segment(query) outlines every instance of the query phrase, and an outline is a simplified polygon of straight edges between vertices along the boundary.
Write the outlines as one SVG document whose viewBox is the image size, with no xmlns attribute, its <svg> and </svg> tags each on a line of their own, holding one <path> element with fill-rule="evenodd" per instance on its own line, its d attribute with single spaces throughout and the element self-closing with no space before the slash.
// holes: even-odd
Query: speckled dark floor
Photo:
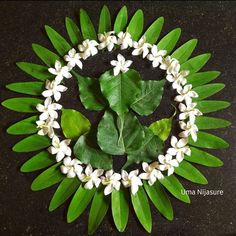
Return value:
<svg viewBox="0 0 236 236">
<path fill-rule="evenodd" d="M 127 4 L 130 15 L 138 8 L 143 8 L 145 15 L 145 23 L 149 24 L 158 16 L 165 16 L 165 24 L 162 35 L 176 27 L 181 27 L 183 31 L 179 44 L 193 37 L 200 39 L 194 55 L 209 51 L 214 55 L 204 70 L 220 70 L 222 73 L 218 81 L 226 84 L 226 90 L 214 97 L 218 99 L 225 99 L 232 102 L 232 107 L 216 115 L 233 121 L 232 129 L 212 131 L 230 142 L 231 147 L 227 150 L 213 151 L 212 153 L 221 157 L 225 164 L 222 168 L 210 168 L 199 167 L 209 180 L 209 184 L 205 186 L 195 185 L 183 180 L 181 181 L 187 189 L 219 189 L 224 191 L 223 196 L 192 196 L 190 205 L 184 204 L 171 197 L 173 203 L 175 215 L 173 222 L 169 222 L 162 217 L 153 209 L 153 235 L 236 235 L 236 190 L 236 177 L 235 173 L 236 165 L 236 129 L 235 124 L 236 104 L 236 50 L 236 36 L 235 31 L 236 17 L 236 2 L 158 2 L 138 1 L 134 2 L 119 1 L 106 3 L 110 8 L 112 17 L 123 4 Z M 41 235 L 46 236 L 86 235 L 88 212 L 84 213 L 75 223 L 67 224 L 65 219 L 67 206 L 65 205 L 52 213 L 47 212 L 48 204 L 57 186 L 34 194 L 30 189 L 30 185 L 37 173 L 29 174 L 20 174 L 19 167 L 31 154 L 17 154 L 12 152 L 11 147 L 21 138 L 6 135 L 5 130 L 9 125 L 28 115 L 26 114 L 17 114 L 1 107 L 0 122 L 1 126 L 0 135 L 1 144 L 0 171 L 0 236 L 21 236 L 30 235 L 37 236 Z M 99 11 L 105 2 L 93 1 L 78 2 L 0 2 L 0 25 L 0 53 L 1 61 L 0 86 L 1 90 L 0 101 L 16 95 L 4 89 L 5 84 L 12 82 L 28 80 L 27 76 L 19 71 L 13 64 L 17 61 L 28 61 L 39 62 L 31 50 L 31 43 L 36 42 L 46 46 L 51 47 L 50 43 L 42 32 L 44 23 L 54 27 L 61 33 L 65 32 L 63 22 L 65 15 L 76 19 L 80 6 L 86 9 L 94 22 L 98 22 Z M 119 235 L 114 226 L 109 212 L 95 235 Z M 137 236 L 146 235 L 135 219 L 133 212 L 131 212 L 127 229 L 123 235 L 133 235 Z M 62 100 L 66 106 L 82 109 L 76 97 L 76 89 L 72 89 L 71 93 L 76 98 L 72 102 L 66 99 Z M 85 71 L 93 75 L 100 73 L 106 68 L 101 59 L 93 69 Z M 143 66 L 138 69 L 145 78 L 152 78 L 152 72 Z M 156 118 L 170 114 L 164 102 Z M 151 122 L 151 118 L 145 122 Z"/>
</svg>

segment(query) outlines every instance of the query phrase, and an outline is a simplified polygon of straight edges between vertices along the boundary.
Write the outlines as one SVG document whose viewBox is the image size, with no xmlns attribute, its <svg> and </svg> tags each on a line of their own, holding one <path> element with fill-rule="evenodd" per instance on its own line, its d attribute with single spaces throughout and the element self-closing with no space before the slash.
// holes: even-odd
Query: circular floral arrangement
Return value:
<svg viewBox="0 0 236 236">
<path fill-rule="evenodd" d="M 128 23 L 127 9 L 125 6 L 119 11 L 112 30 L 109 10 L 105 5 L 101 12 L 97 34 L 89 17 L 84 10 L 80 11 L 80 29 L 70 18 L 66 18 L 66 27 L 71 43 L 71 45 L 59 34 L 49 26 L 44 27 L 48 36 L 58 55 L 37 44 L 32 45 L 34 51 L 47 66 L 24 62 L 16 63 L 19 68 L 33 77 L 44 82 L 25 82 L 9 84 L 7 88 L 19 93 L 42 96 L 44 100 L 29 97 L 8 99 L 1 104 L 12 110 L 20 112 L 39 112 L 40 114 L 23 120 L 9 127 L 7 132 L 11 134 L 33 134 L 17 143 L 12 149 L 16 152 L 27 152 L 43 150 L 23 164 L 21 171 L 30 172 L 49 167 L 32 182 L 32 190 L 40 190 L 61 182 L 50 203 L 49 210 L 54 210 L 74 194 L 69 207 L 67 217 L 68 222 L 72 222 L 81 215 L 92 199 L 92 203 L 89 217 L 88 230 L 91 235 L 97 228 L 106 214 L 111 201 L 112 213 L 115 225 L 119 231 L 124 231 L 127 223 L 129 210 L 129 191 L 134 211 L 146 231 L 151 232 L 152 222 L 148 196 L 160 213 L 169 220 L 173 220 L 173 210 L 165 189 L 182 202 L 190 202 L 188 195 L 183 193 L 184 188 L 174 173 L 195 183 L 206 184 L 208 180 L 190 162 L 212 167 L 221 166 L 222 162 L 216 157 L 197 147 L 215 149 L 228 147 L 227 142 L 216 136 L 200 130 L 213 129 L 230 126 L 229 122 L 225 120 L 201 115 L 229 107 L 229 103 L 225 101 L 203 100 L 225 88 L 223 83 L 209 83 L 219 75 L 218 71 L 198 72 L 210 58 L 210 54 L 201 54 L 188 60 L 197 44 L 197 39 L 190 40 L 178 48 L 171 54 L 181 34 L 181 30 L 177 27 L 156 43 L 162 29 L 164 18 L 160 17 L 143 33 L 143 13 L 139 9 Z M 113 51 L 130 49 L 132 56 L 140 56 L 151 63 L 152 67 L 166 71 L 165 80 L 142 80 L 140 74 L 132 68 L 132 60 L 126 60 L 122 53 L 118 53 L 117 60 L 110 61 L 111 69 L 103 73 L 99 79 L 81 76 L 78 72 L 83 70 L 83 62 L 96 54 L 101 50 Z M 66 90 L 65 81 L 73 77 L 78 80 L 80 101 L 86 109 L 96 111 L 103 110 L 104 114 L 97 127 L 93 127 L 88 119 L 78 111 L 63 108 L 59 101 Z M 174 99 L 178 106 L 172 117 L 156 121 L 147 127 L 142 125 L 136 116 L 149 116 L 159 107 L 166 80 L 177 93 Z M 170 147 L 163 151 L 164 143 L 170 135 L 173 120 L 177 112 L 180 131 L 178 137 L 171 135 L 170 140 Z M 127 161 L 120 171 L 113 171 L 113 155 L 126 155 Z M 131 169 L 134 163 L 141 164 L 142 169 Z"/>
</svg>

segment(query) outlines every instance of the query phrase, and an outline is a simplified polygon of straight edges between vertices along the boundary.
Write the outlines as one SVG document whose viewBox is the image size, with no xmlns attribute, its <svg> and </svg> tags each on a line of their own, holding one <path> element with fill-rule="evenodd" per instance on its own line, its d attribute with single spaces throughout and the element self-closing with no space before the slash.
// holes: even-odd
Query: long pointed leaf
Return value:
<svg viewBox="0 0 236 236">
<path fill-rule="evenodd" d="M 231 122 L 227 121 L 228 120 L 218 118 L 210 117 L 201 116 L 196 118 L 196 124 L 199 130 L 200 129 L 214 129 L 223 128 L 227 127 L 231 125 Z"/>
<path fill-rule="evenodd" d="M 99 24 L 98 33 L 104 34 L 102 33 L 106 32 L 111 31 L 111 19 L 109 10 L 107 6 L 105 5 L 104 5 L 101 11 L 100 15 Z"/>
<path fill-rule="evenodd" d="M 167 54 L 171 53 L 175 46 L 177 42 L 178 41 L 181 34 L 181 29 L 179 28 L 175 28 L 177 29 L 174 29 L 161 39 L 159 43 L 157 45 L 158 49 L 161 50 L 166 50 L 167 52 Z"/>
<path fill-rule="evenodd" d="M 80 23 L 82 34 L 84 39 L 96 40 L 97 39 L 97 35 L 92 22 L 86 11 L 84 9 L 80 9 Z"/>
<path fill-rule="evenodd" d="M 52 198 L 49 207 L 49 211 L 53 211 L 54 210 L 64 203 L 78 188 L 80 183 L 79 182 L 79 181 L 76 176 L 75 178 L 64 178 L 64 179 L 60 184 L 57 189 Z"/>
<path fill-rule="evenodd" d="M 152 227 L 152 220 L 150 208 L 149 202 L 144 190 L 143 187 L 139 187 L 139 189 L 138 191 L 134 196 L 131 192 L 131 199 L 134 210 L 139 221 L 144 228 L 148 233 L 151 233 Z"/>
<path fill-rule="evenodd" d="M 187 80 L 189 84 L 192 84 L 193 88 L 199 86 L 206 84 L 217 78 L 220 74 L 220 72 L 218 71 L 209 71 L 205 72 L 201 72 L 192 74 L 187 77 Z"/>
<path fill-rule="evenodd" d="M 205 132 L 199 131 L 198 134 L 198 138 L 196 142 L 194 142 L 190 137 L 189 144 L 190 144 L 194 146 L 199 147 L 211 149 L 221 149 L 228 148 L 229 146 L 229 145 L 226 141 L 221 138 L 211 134 Z"/>
<path fill-rule="evenodd" d="M 35 155 L 27 161 L 22 165 L 20 171 L 23 172 L 31 172 L 45 168 L 50 166 L 56 162 L 54 156 L 47 151 L 41 151 L 41 152 Z"/>
<path fill-rule="evenodd" d="M 36 133 L 38 129 L 37 128 L 36 121 L 38 120 L 38 116 L 33 116 L 28 118 L 27 118 L 16 123 L 12 125 L 7 129 L 7 133 L 10 134 L 16 135 L 31 134 Z"/>
<path fill-rule="evenodd" d="M 163 17 L 159 17 L 159 18 L 155 20 L 152 24 L 146 31 L 144 34 L 144 35 L 146 38 L 146 42 L 153 44 L 155 44 L 156 43 L 159 36 L 161 32 L 163 26 L 164 20 L 164 18 Z"/>
<path fill-rule="evenodd" d="M 56 54 L 53 52 L 52 52 L 46 48 L 38 44 L 33 43 L 32 46 L 33 49 L 37 56 L 49 67 L 54 67 L 56 59 L 57 60 L 62 62 L 61 58 Z"/>
<path fill-rule="evenodd" d="M 88 234 L 90 235 L 94 233 L 101 223 L 107 212 L 110 204 L 110 196 L 105 196 L 103 190 L 101 189 L 99 190 L 97 190 L 92 202 L 89 215 L 88 228 Z"/>
<path fill-rule="evenodd" d="M 47 34 L 52 44 L 59 54 L 60 56 L 64 56 L 71 48 L 71 45 L 66 41 L 64 37 L 63 37 L 56 31 L 51 27 L 46 25 L 45 28 Z"/>
<path fill-rule="evenodd" d="M 48 72 L 48 68 L 44 66 L 36 64 L 25 62 L 17 62 L 16 64 L 20 69 L 34 78 L 38 79 L 42 81 L 54 79 L 52 78 L 56 77 Z"/>
<path fill-rule="evenodd" d="M 186 203 L 190 203 L 190 199 L 186 191 L 182 185 L 177 178 L 173 175 L 169 176 L 165 176 L 165 178 L 159 180 L 162 185 L 175 197 L 181 201 L 185 202 Z"/>
<path fill-rule="evenodd" d="M 171 56 L 172 57 L 178 60 L 180 63 L 181 64 L 188 60 L 188 59 L 191 55 L 195 48 L 197 44 L 197 39 L 192 39 L 188 41 L 182 45 L 182 46 L 175 50 Z"/>
<path fill-rule="evenodd" d="M 161 184 L 157 181 L 151 186 L 145 181 L 144 184 L 145 189 L 149 197 L 157 209 L 163 216 L 169 220 L 173 220 L 173 209 L 170 201 L 164 189 Z"/>
<path fill-rule="evenodd" d="M 36 104 L 42 103 L 42 101 L 41 99 L 33 98 L 24 97 L 20 97 L 18 98 L 14 98 L 8 99 L 2 102 L 1 104 L 5 107 L 11 110 L 19 112 L 24 112 L 33 113 L 37 112 L 36 106 L 38 105 Z"/>
<path fill-rule="evenodd" d="M 76 24 L 71 18 L 67 17 L 65 19 L 65 23 L 67 32 L 70 39 L 70 40 L 74 46 L 77 45 L 83 41 L 83 38 L 81 33 L 77 25 Z"/>
<path fill-rule="evenodd" d="M 205 53 L 207 54 L 202 54 L 192 58 L 187 61 L 181 65 L 181 70 L 188 70 L 190 73 L 191 74 L 198 72 L 207 62 L 210 59 L 211 55 L 210 53 Z"/>
<path fill-rule="evenodd" d="M 203 113 L 207 113 L 214 112 L 216 111 L 225 109 L 229 107 L 230 105 L 230 103 L 226 101 L 209 100 L 205 100 L 205 101 L 203 100 L 198 102 L 196 107 Z"/>
<path fill-rule="evenodd" d="M 43 82 L 22 82 L 18 83 L 13 83 L 6 85 L 6 89 L 7 88 L 12 91 L 24 94 L 33 95 L 41 95 L 42 91 L 43 93 L 44 87 L 45 87 Z"/>
<path fill-rule="evenodd" d="M 131 35 L 133 40 L 136 41 L 138 40 L 141 35 L 143 30 L 144 18 L 143 12 L 140 8 L 139 10 L 137 10 L 131 19 L 129 25 L 127 26 L 127 30 Z"/>
<path fill-rule="evenodd" d="M 62 174 L 59 167 L 61 164 L 61 162 L 59 162 L 54 165 L 46 170 L 36 177 L 32 183 L 31 188 L 33 191 L 37 191 L 50 187 L 55 184 L 59 183 L 65 176 L 63 175 Z"/>
<path fill-rule="evenodd" d="M 191 156 L 185 156 L 185 160 L 187 160 L 187 161 L 199 164 L 210 167 L 219 167 L 223 165 L 223 162 L 218 158 L 206 152 L 201 150 L 194 147 L 190 147 L 191 151 Z"/>
<path fill-rule="evenodd" d="M 127 200 L 128 199 L 127 194 L 128 196 L 126 189 L 124 188 L 122 188 L 118 191 L 113 191 L 112 194 L 111 207 L 112 205 L 112 215 L 117 229 L 121 232 L 122 232 L 125 230 L 128 220 L 129 208 L 129 204 Z"/>
<path fill-rule="evenodd" d="M 126 25 L 127 25 L 128 19 L 127 7 L 125 6 L 123 6 L 118 13 L 116 19 L 115 18 L 114 29 L 115 33 L 119 33 L 119 32 L 124 30 Z"/>
<path fill-rule="evenodd" d="M 178 167 L 175 168 L 175 173 L 180 176 L 194 183 L 203 184 L 207 184 L 208 182 L 204 175 L 196 168 L 192 165 L 186 161 L 184 160 L 183 160 Z"/>
<path fill-rule="evenodd" d="M 96 191 L 96 188 L 94 188 L 90 190 L 84 189 L 82 185 L 81 185 L 76 192 L 69 206 L 67 214 L 67 222 L 70 223 L 77 219 L 84 211 L 94 195 Z"/>
<path fill-rule="evenodd" d="M 30 152 L 40 150 L 50 146 L 51 142 L 49 138 L 46 136 L 42 136 L 35 134 L 30 136 L 29 136 L 23 139 L 14 145 L 13 150 L 13 151 L 18 152 Z"/>
</svg>

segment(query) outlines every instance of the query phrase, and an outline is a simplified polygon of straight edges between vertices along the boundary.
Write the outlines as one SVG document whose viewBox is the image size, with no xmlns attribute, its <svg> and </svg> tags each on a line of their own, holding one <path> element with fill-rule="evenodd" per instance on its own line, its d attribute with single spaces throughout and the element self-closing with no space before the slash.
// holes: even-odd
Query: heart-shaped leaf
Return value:
<svg viewBox="0 0 236 236">
<path fill-rule="evenodd" d="M 62 111 L 61 122 L 61 126 L 64 134 L 66 138 L 72 139 L 76 139 L 90 130 L 90 127 L 91 125 L 89 120 L 79 112 L 75 110 L 71 109 L 63 109 Z"/>
</svg>

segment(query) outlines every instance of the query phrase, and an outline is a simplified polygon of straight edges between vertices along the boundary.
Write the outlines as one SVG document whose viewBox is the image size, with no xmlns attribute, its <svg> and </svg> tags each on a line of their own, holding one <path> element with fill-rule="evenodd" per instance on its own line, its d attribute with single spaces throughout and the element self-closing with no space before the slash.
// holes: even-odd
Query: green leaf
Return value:
<svg viewBox="0 0 236 236">
<path fill-rule="evenodd" d="M 52 52 L 46 48 L 38 44 L 33 43 L 32 46 L 33 49 L 37 56 L 49 67 L 54 67 L 55 63 L 56 60 L 60 61 L 62 64 L 63 62 L 59 56 L 53 52 Z"/>
<path fill-rule="evenodd" d="M 203 184 L 207 184 L 208 182 L 204 175 L 196 168 L 192 165 L 186 161 L 184 160 L 183 160 L 178 167 L 175 168 L 175 173 L 180 176 L 194 183 Z"/>
<path fill-rule="evenodd" d="M 199 131 L 197 135 L 198 137 L 197 141 L 195 143 L 190 137 L 189 142 L 189 144 L 193 145 L 193 146 L 205 148 L 212 149 L 221 149 L 228 148 L 229 146 L 229 145 L 226 141 L 221 138 L 211 134 L 205 132 Z"/>
<path fill-rule="evenodd" d="M 206 72 L 201 72 L 192 74 L 187 77 L 187 80 L 189 84 L 192 84 L 193 88 L 199 86 L 203 85 L 210 82 L 215 79 L 220 75 L 220 72 L 216 71 L 208 71 Z"/>
<path fill-rule="evenodd" d="M 52 78 L 56 77 L 48 72 L 48 68 L 44 66 L 36 64 L 25 62 L 17 62 L 16 64 L 20 69 L 34 78 L 38 79 L 42 81 L 54 79 Z"/>
<path fill-rule="evenodd" d="M 210 167 L 218 167 L 223 165 L 223 162 L 218 158 L 206 152 L 201 150 L 194 147 L 190 147 L 191 151 L 191 156 L 185 156 L 185 160 L 187 160 L 187 161 L 199 164 Z"/>
<path fill-rule="evenodd" d="M 33 116 L 28 118 L 27 118 L 16 123 L 12 125 L 7 129 L 7 133 L 10 134 L 16 135 L 31 134 L 35 133 L 38 131 L 37 127 L 36 122 L 38 120 L 38 116 Z"/>
<path fill-rule="evenodd" d="M 134 210 L 139 221 L 144 228 L 148 233 L 151 233 L 152 227 L 152 220 L 150 208 L 149 204 L 148 199 L 143 188 L 144 187 L 139 187 L 139 189 L 138 191 L 134 196 L 131 192 L 131 199 Z"/>
<path fill-rule="evenodd" d="M 110 196 L 105 196 L 102 190 L 100 189 L 101 190 L 97 190 L 92 202 L 89 215 L 88 228 L 88 234 L 90 235 L 94 233 L 102 221 L 106 214 L 108 210 L 110 203 Z"/>
<path fill-rule="evenodd" d="M 52 44 L 59 54 L 61 56 L 63 56 L 68 53 L 68 52 L 71 48 L 71 45 L 57 32 L 52 28 L 49 26 L 45 25 L 45 29 L 48 36 Z"/>
<path fill-rule="evenodd" d="M 82 34 L 84 39 L 96 40 L 97 39 L 97 35 L 92 22 L 86 11 L 84 9 L 80 9 L 80 23 Z"/>
<path fill-rule="evenodd" d="M 99 78 L 100 82 L 101 90 L 103 94 L 107 99 L 112 110 L 113 110 L 120 116 L 121 116 L 127 112 L 130 105 L 135 101 L 137 96 L 140 91 L 140 84 L 141 78 L 139 73 L 132 69 L 128 71 L 128 72 L 120 74 L 116 76 L 114 76 L 112 72 L 108 71 L 101 75 L 100 80 Z"/>
<path fill-rule="evenodd" d="M 98 33 L 103 34 L 105 33 L 103 32 L 107 32 L 111 31 L 111 19 L 109 10 L 107 6 L 105 5 L 104 5 L 101 11 L 99 21 Z"/>
<path fill-rule="evenodd" d="M 188 41 L 182 45 L 182 46 L 175 50 L 171 56 L 172 57 L 178 60 L 180 64 L 181 64 L 188 60 L 188 59 L 191 55 L 195 48 L 197 44 L 197 39 L 192 39 Z"/>
<path fill-rule="evenodd" d="M 77 45 L 83 41 L 83 38 L 78 26 L 76 24 L 71 18 L 67 17 L 66 16 L 65 21 L 66 29 L 71 42 L 74 46 Z"/>
<path fill-rule="evenodd" d="M 44 87 L 44 83 L 40 82 L 21 82 L 19 83 L 13 83 L 6 85 L 6 89 L 7 88 L 12 91 L 25 94 L 32 95 L 41 95 L 42 91 L 43 92 L 45 85 Z"/>
<path fill-rule="evenodd" d="M 144 136 L 144 132 L 141 125 L 136 117 L 130 113 L 127 113 L 124 118 L 124 122 L 123 125 L 120 118 L 116 118 L 114 114 L 108 111 L 106 111 L 103 117 L 98 126 L 98 130 L 97 134 L 98 144 L 103 151 L 112 155 L 123 155 L 123 154 L 138 150 L 142 144 Z"/>
<path fill-rule="evenodd" d="M 157 181 L 151 186 L 145 181 L 144 182 L 144 187 L 149 197 L 154 205 L 157 209 L 163 216 L 169 220 L 173 220 L 173 209 L 170 201 L 164 189 L 161 184 Z"/>
<path fill-rule="evenodd" d="M 207 62 L 210 59 L 211 55 L 210 53 L 205 53 L 207 54 L 202 54 L 194 57 L 190 59 L 181 65 L 181 70 L 188 70 L 190 73 L 191 74 L 198 72 Z"/>
<path fill-rule="evenodd" d="M 30 152 L 40 150 L 50 146 L 51 142 L 51 140 L 46 136 L 41 136 L 37 134 L 35 134 L 30 136 L 29 136 L 23 139 L 14 145 L 13 150 L 13 151 L 18 152 Z"/>
<path fill-rule="evenodd" d="M 166 141 L 170 134 L 171 130 L 172 122 L 174 116 L 175 116 L 175 112 L 174 114 L 172 117 L 168 118 L 164 118 L 160 120 L 153 122 L 149 127 L 150 130 L 163 141 Z"/>
<path fill-rule="evenodd" d="M 208 117 L 200 116 L 201 117 L 196 117 L 196 124 L 199 130 L 200 129 L 214 129 L 223 128 L 227 127 L 231 125 L 231 122 L 228 121 L 224 119 L 216 118 L 212 117 Z"/>
<path fill-rule="evenodd" d="M 124 188 L 122 188 L 118 191 L 114 190 L 111 195 L 112 195 L 111 200 L 112 214 L 115 225 L 119 232 L 123 232 L 125 229 L 128 221 L 129 209 L 129 204 L 127 200 L 128 198 L 127 190 Z"/>
<path fill-rule="evenodd" d="M 54 156 L 47 151 L 41 151 L 41 152 L 35 155 L 27 161 L 22 165 L 20 171 L 23 172 L 31 172 L 45 168 L 50 166 L 56 162 Z"/>
<path fill-rule="evenodd" d="M 133 40 L 136 41 L 138 40 L 141 35 L 143 30 L 144 18 L 143 12 L 140 8 L 139 10 L 137 10 L 131 19 L 129 25 L 127 26 L 127 30 L 130 34 L 131 35 Z"/>
<path fill-rule="evenodd" d="M 190 199 L 184 188 L 177 178 L 173 175 L 169 176 L 165 176 L 165 178 L 159 180 L 162 185 L 175 197 L 181 201 L 185 202 L 186 203 L 190 203 Z"/>
<path fill-rule="evenodd" d="M 141 162 L 150 162 L 157 159 L 156 158 L 157 156 L 162 153 L 163 149 L 163 143 L 160 139 L 160 138 L 154 135 L 148 128 L 144 127 L 143 126 L 144 130 L 145 136 L 142 144 L 139 148 L 134 151 L 129 153 L 127 156 L 127 161 L 123 167 L 123 169 L 127 168 L 130 164 L 135 163 L 137 164 Z"/>
<path fill-rule="evenodd" d="M 159 43 L 157 45 L 158 49 L 161 50 L 166 50 L 167 52 L 167 54 L 171 53 L 175 46 L 177 42 L 178 41 L 181 34 L 181 29 L 179 28 L 175 28 L 177 29 L 174 29 L 161 39 Z"/>
<path fill-rule="evenodd" d="M 127 7 L 125 6 L 123 6 L 118 13 L 116 19 L 115 18 L 114 29 L 115 33 L 119 33 L 119 32 L 124 30 L 126 25 L 127 25 L 128 18 Z"/>
<path fill-rule="evenodd" d="M 99 80 L 95 78 L 85 77 L 81 76 L 78 74 L 76 74 L 76 79 L 78 80 L 78 84 L 79 90 L 80 99 L 82 103 L 86 109 L 98 111 L 104 109 L 106 105 L 106 103 L 105 99 L 102 94 L 100 88 Z"/>
<path fill-rule="evenodd" d="M 222 90 L 225 86 L 223 83 L 213 83 L 209 84 L 200 86 L 194 88 L 194 90 L 198 95 L 198 97 L 193 99 L 194 101 L 195 103 L 195 101 L 199 101 L 209 97 L 217 93 Z"/>
<path fill-rule="evenodd" d="M 74 147 L 74 152 L 75 156 L 85 164 L 91 164 L 94 168 L 111 169 L 112 169 L 112 158 L 109 154 L 102 152 L 97 144 L 96 138 L 96 134 L 92 133 L 89 135 L 84 135 L 79 138 Z"/>
<path fill-rule="evenodd" d="M 164 20 L 164 18 L 162 17 L 160 17 L 156 19 L 152 24 L 146 31 L 144 34 L 144 35 L 146 38 L 146 42 L 151 43 L 149 44 L 154 44 L 156 43 L 159 36 L 161 32 L 163 26 Z"/>
<path fill-rule="evenodd" d="M 63 180 L 58 187 L 51 200 L 49 207 L 49 211 L 53 211 L 54 210 L 64 203 L 78 188 L 80 184 L 78 179 L 76 178 L 64 178 Z"/>
<path fill-rule="evenodd" d="M 37 191 L 50 187 L 55 184 L 59 183 L 64 177 L 61 172 L 59 167 L 61 164 L 61 162 L 59 162 L 49 168 L 36 177 L 32 183 L 31 188 L 32 189 L 30 190 Z"/>
<path fill-rule="evenodd" d="M 230 105 L 230 103 L 226 101 L 207 100 L 203 101 L 200 101 L 198 102 L 196 107 L 203 113 L 208 113 L 213 112 L 224 109 L 228 108 Z"/>
<path fill-rule="evenodd" d="M 131 107 L 134 111 L 140 115 L 145 116 L 152 114 L 154 111 L 159 105 L 162 98 L 163 92 L 164 90 L 165 80 L 157 81 L 150 80 L 146 81 L 141 81 L 141 93 L 131 105 Z"/>
<path fill-rule="evenodd" d="M 80 185 L 80 186 L 73 197 L 73 198 L 69 206 L 67 214 L 67 222 L 70 223 L 77 219 L 84 211 L 96 192 L 96 188 L 90 189 L 92 190 L 84 189 L 82 185 Z"/>
<path fill-rule="evenodd" d="M 8 99 L 4 101 L 0 104 L 3 104 L 1 105 L 11 110 L 19 112 L 24 112 L 33 113 L 37 112 L 36 105 L 43 102 L 41 101 L 43 100 L 35 98 L 21 97 L 17 97 L 19 98 L 14 98 Z"/>
<path fill-rule="evenodd" d="M 65 137 L 71 139 L 76 139 L 90 130 L 90 127 L 91 125 L 89 120 L 79 112 L 75 110 L 71 109 L 62 109 L 61 124 L 62 129 Z"/>
</svg>

